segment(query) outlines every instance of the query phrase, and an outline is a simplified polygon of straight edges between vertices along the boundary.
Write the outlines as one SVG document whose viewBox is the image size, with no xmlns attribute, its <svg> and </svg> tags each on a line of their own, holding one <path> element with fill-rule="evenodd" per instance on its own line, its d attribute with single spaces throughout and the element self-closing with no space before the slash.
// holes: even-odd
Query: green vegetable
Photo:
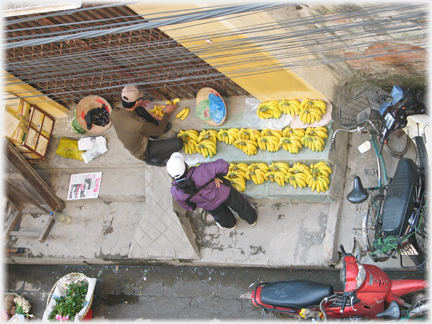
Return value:
<svg viewBox="0 0 432 324">
<path fill-rule="evenodd" d="M 85 305 L 85 297 L 87 293 L 88 284 L 85 280 L 81 280 L 76 282 L 68 284 L 65 295 L 58 297 L 54 297 L 56 303 L 53 309 L 48 318 L 48 320 L 55 320 L 56 315 L 58 314 L 62 316 L 69 316 L 69 320 L 73 321 L 76 314 L 78 314 Z"/>
</svg>

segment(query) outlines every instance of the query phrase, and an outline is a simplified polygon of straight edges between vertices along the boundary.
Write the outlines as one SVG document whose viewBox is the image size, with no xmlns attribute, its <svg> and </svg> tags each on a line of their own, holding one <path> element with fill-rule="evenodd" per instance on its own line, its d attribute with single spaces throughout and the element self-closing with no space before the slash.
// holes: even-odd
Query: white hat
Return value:
<svg viewBox="0 0 432 324">
<path fill-rule="evenodd" d="M 167 170 L 170 176 L 176 179 L 183 175 L 186 169 L 186 164 L 185 166 L 184 158 L 182 154 L 178 152 L 176 152 L 171 155 L 169 160 L 167 162 Z"/>
<path fill-rule="evenodd" d="M 139 98 L 143 97 L 143 93 L 141 90 L 140 91 L 136 85 L 128 85 L 124 87 L 121 94 L 121 98 L 124 102 L 128 103 L 132 103 L 136 102 Z"/>
</svg>

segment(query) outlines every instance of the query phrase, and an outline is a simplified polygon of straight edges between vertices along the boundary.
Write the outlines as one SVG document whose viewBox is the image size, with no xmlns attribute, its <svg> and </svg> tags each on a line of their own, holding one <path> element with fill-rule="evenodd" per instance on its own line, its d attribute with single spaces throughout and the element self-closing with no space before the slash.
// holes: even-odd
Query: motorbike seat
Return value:
<svg viewBox="0 0 432 324">
<path fill-rule="evenodd" d="M 368 197 L 369 196 L 367 191 L 363 186 L 361 180 L 357 175 L 354 179 L 354 186 L 352 190 L 347 196 L 347 200 L 352 203 L 354 204 L 358 204 L 364 202 Z"/>
<path fill-rule="evenodd" d="M 379 318 L 399 319 L 401 316 L 401 310 L 400 306 L 396 301 L 392 301 L 387 309 L 383 312 L 377 314 L 376 317 Z"/>
<path fill-rule="evenodd" d="M 285 281 L 282 281 L 270 283 L 262 287 L 260 299 L 262 303 L 276 307 L 281 307 L 295 309 L 299 309 L 314 305 L 319 305 L 319 304 L 323 298 L 333 295 L 334 291 L 331 285 L 304 280 L 289 280 Z"/>
<path fill-rule="evenodd" d="M 415 185 L 418 181 L 418 177 L 417 166 L 412 159 L 400 159 L 395 173 L 388 187 L 382 211 L 382 228 L 385 235 L 399 235 L 404 230 L 403 226 L 405 219 L 410 216 L 416 200 Z"/>
</svg>

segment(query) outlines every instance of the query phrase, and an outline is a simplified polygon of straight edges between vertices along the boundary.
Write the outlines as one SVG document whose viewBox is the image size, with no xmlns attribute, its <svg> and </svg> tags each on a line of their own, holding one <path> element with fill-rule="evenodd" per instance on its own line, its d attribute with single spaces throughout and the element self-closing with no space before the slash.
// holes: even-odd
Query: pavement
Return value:
<svg viewBox="0 0 432 324">
<path fill-rule="evenodd" d="M 259 186 L 248 184 L 245 194 L 256 207 L 258 214 L 258 224 L 252 228 L 240 218 L 234 231 L 217 227 L 211 216 L 198 209 L 195 213 L 185 212 L 172 198 L 170 191 L 171 179 L 164 168 L 149 166 L 133 157 L 123 146 L 117 137 L 113 126 L 100 135 L 106 136 L 108 152 L 88 163 L 59 156 L 55 152 L 61 137 L 80 138 L 70 127 L 76 104 L 71 104 L 69 117 L 56 120 L 53 136 L 45 159 L 32 164 L 39 175 L 66 204 L 63 213 L 73 218 L 71 224 L 67 225 L 56 222 L 45 242 L 41 243 L 35 238 L 23 236 L 10 237 L 8 247 L 23 247 L 31 250 L 26 253 L 5 257 L 5 263 L 28 264 L 163 264 L 170 265 L 289 268 L 340 268 L 338 247 L 342 243 L 348 252 L 353 248 L 352 224 L 356 208 L 345 199 L 355 175 L 364 177 L 366 184 L 375 178 L 366 176 L 368 169 L 376 168 L 375 156 L 371 150 L 361 156 L 356 147 L 367 139 L 367 135 L 355 134 L 349 137 L 345 133 L 338 135 L 336 150 L 329 151 L 329 139 L 323 152 L 312 154 L 306 151 L 295 155 L 284 152 L 258 154 L 250 157 L 222 143 L 218 143 L 218 153 L 211 159 L 205 160 L 197 154 L 186 157 L 186 161 L 191 165 L 221 158 L 229 162 L 278 161 L 312 163 L 318 161 L 324 161 L 330 164 L 333 170 L 330 180 L 330 189 L 325 193 L 313 193 L 308 189 L 293 189 L 288 186 L 280 187 L 275 183 Z M 264 128 L 273 126 L 251 118 L 251 104 L 256 99 L 240 96 L 224 98 L 227 108 L 227 120 L 221 128 L 239 127 Z M 103 172 L 99 198 L 67 201 L 70 175 L 87 172 Z M 175 137 L 180 129 L 202 129 L 211 127 L 191 113 L 183 122 L 174 117 L 185 106 L 196 108 L 195 100 L 182 100 L 172 115 L 173 129 L 160 138 Z M 19 225 L 22 231 L 37 231 L 50 218 L 47 214 L 24 214 Z M 329 125 L 331 134 L 338 124 L 337 106 L 351 98 L 353 94 L 342 94 L 333 100 L 332 120 Z M 399 259 L 379 263 L 380 268 L 391 270 L 400 269 Z M 393 174 L 397 161 L 384 153 L 389 175 Z M 363 263 L 374 263 L 366 256 Z"/>
</svg>

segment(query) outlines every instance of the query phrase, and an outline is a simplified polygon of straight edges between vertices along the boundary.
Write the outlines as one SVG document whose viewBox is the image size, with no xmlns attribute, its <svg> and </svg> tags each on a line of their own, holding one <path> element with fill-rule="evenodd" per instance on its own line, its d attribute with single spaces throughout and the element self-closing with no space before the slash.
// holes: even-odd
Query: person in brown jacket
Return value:
<svg viewBox="0 0 432 324">
<path fill-rule="evenodd" d="M 176 137 L 163 140 L 153 140 L 171 128 L 168 126 L 170 114 L 176 107 L 176 103 L 167 105 L 164 109 L 164 116 L 158 121 L 148 112 L 144 109 L 140 109 L 139 114 L 136 110 L 140 105 L 143 92 L 138 89 L 136 85 L 127 85 L 122 91 L 121 96 L 123 108 L 114 108 L 110 115 L 110 119 L 119 139 L 127 150 L 138 159 L 143 161 L 148 164 L 161 167 L 165 165 L 172 153 L 180 151 L 183 147 L 183 143 L 182 139 Z"/>
</svg>

